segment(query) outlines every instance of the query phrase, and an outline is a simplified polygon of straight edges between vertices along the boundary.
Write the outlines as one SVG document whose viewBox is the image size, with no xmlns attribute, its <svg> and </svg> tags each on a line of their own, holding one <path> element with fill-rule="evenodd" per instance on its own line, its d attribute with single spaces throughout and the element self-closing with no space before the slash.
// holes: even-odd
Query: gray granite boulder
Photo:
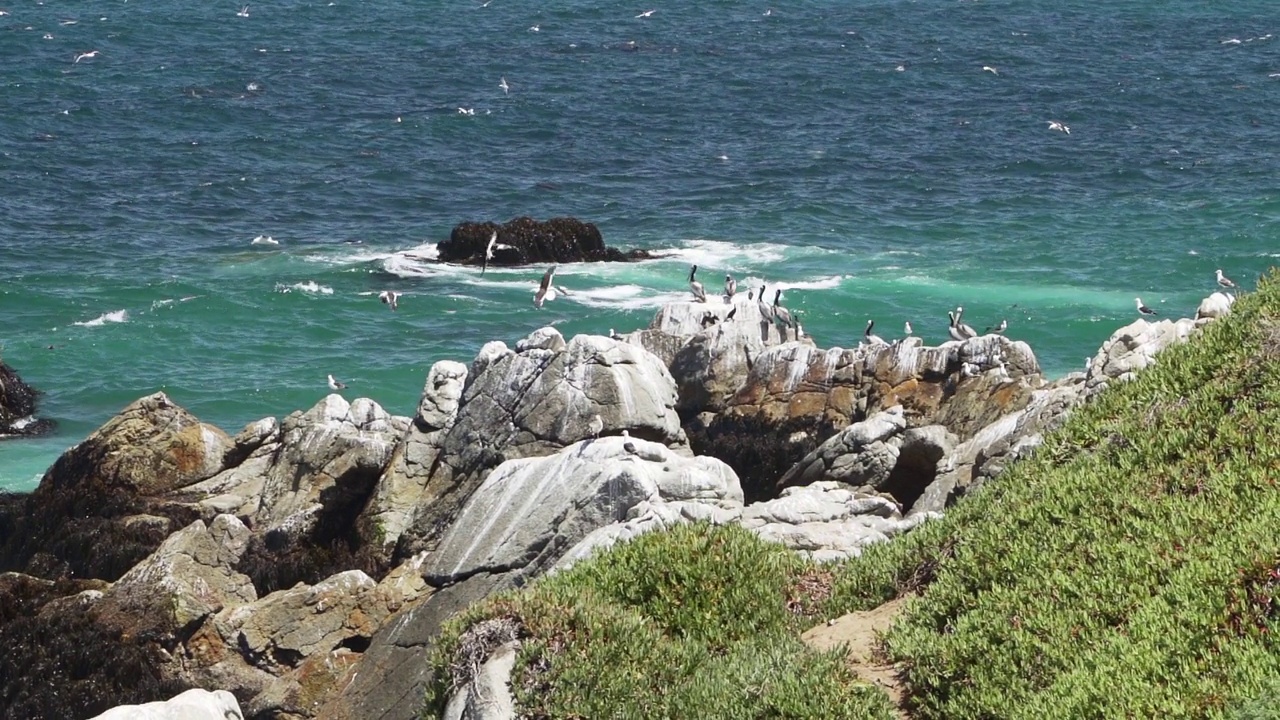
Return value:
<svg viewBox="0 0 1280 720">
<path fill-rule="evenodd" d="M 1208 320 L 1199 321 L 1185 318 L 1176 321 L 1167 319 L 1151 322 L 1145 319 L 1139 319 L 1115 332 L 1099 349 L 1089 364 L 1085 385 L 1086 396 L 1093 397 L 1113 381 L 1126 381 L 1132 378 L 1136 372 L 1154 363 L 1157 354 L 1170 345 L 1184 342 L 1197 327 Z"/>
<path fill-rule="evenodd" d="M 244 717 L 234 695 L 224 690 L 216 690 L 190 689 L 166 701 L 160 701 L 136 705 L 121 705 L 88 720 L 243 720 Z"/>
</svg>

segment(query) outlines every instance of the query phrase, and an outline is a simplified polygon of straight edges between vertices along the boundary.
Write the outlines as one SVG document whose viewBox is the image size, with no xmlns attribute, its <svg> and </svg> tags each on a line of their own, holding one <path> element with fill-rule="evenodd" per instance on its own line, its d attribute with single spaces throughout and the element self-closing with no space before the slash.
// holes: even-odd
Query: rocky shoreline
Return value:
<svg viewBox="0 0 1280 720">
<path fill-rule="evenodd" d="M 849 349 L 817 347 L 811 338 L 784 341 L 752 301 L 669 304 L 647 328 L 614 338 L 582 335 L 567 339 L 546 327 L 515 343 L 489 342 L 469 364 L 441 360 L 430 369 L 414 416 L 392 416 L 371 400 L 329 395 L 308 410 L 253 422 L 234 435 L 200 421 L 160 393 L 137 400 L 56 461 L 31 495 L 0 497 L 0 633 L 10 650 L 1 675 L 26 692 L 5 695 L 7 714 L 81 717 L 119 704 L 162 700 L 190 687 L 229 691 L 252 718 L 416 718 L 430 671 L 424 657 L 444 621 L 479 598 L 520 585 L 622 540 L 691 520 L 736 524 L 818 560 L 841 560 L 929 520 L 1035 447 L 1073 408 L 1153 361 L 1157 352 L 1231 309 L 1229 296 L 1214 293 L 1191 320 L 1136 321 L 1113 334 L 1082 372 L 1048 382 L 1028 345 L 994 334 L 928 348 L 916 338 Z"/>
<path fill-rule="evenodd" d="M 51 420 L 36 418 L 36 402 L 39 392 L 24 382 L 13 368 L 0 360 L 0 438 L 15 436 L 19 437 L 40 435 L 52 431 L 56 425 Z"/>
</svg>

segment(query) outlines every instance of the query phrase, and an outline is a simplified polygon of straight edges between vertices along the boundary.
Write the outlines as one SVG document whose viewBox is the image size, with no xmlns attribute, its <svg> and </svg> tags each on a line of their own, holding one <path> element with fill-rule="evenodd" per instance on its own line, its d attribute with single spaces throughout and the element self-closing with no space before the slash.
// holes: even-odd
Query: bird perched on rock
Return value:
<svg viewBox="0 0 1280 720">
<path fill-rule="evenodd" d="M 335 390 L 342 390 L 347 388 L 346 384 L 336 380 L 332 374 L 327 375 L 329 388 Z"/>
<path fill-rule="evenodd" d="M 959 341 L 964 341 L 977 336 L 976 331 L 970 326 L 962 322 L 961 318 L 963 311 L 963 307 L 959 305 L 954 312 L 947 313 L 951 319 L 951 324 L 949 330 L 949 334 L 952 339 Z"/>
<path fill-rule="evenodd" d="M 874 324 L 874 320 L 872 318 L 868 323 L 864 332 L 864 340 L 870 345 L 887 344 L 885 340 L 876 335 L 872 332 Z"/>
<path fill-rule="evenodd" d="M 401 293 L 396 291 L 387 291 L 385 290 L 379 293 L 379 298 L 382 303 L 389 305 L 390 309 L 393 311 L 397 310 L 398 304 L 398 299 Z"/>
<path fill-rule="evenodd" d="M 1143 302 L 1140 297 L 1136 298 L 1135 299 L 1138 311 L 1144 315 L 1158 315 L 1159 313 L 1146 306 Z"/>
<path fill-rule="evenodd" d="M 786 308 L 779 305 L 780 299 L 781 289 L 777 289 L 775 292 L 774 302 L 772 310 L 775 325 L 778 327 L 781 338 L 785 343 L 786 339 L 786 332 L 787 328 L 795 326 L 795 322 L 790 313 Z"/>
<path fill-rule="evenodd" d="M 735 305 L 729 312 L 725 318 L 725 322 L 733 320 L 736 314 L 737 307 Z"/>
<path fill-rule="evenodd" d="M 602 418 L 599 414 L 595 414 L 588 424 L 588 431 L 594 439 L 598 438 L 604 427 Z"/>
<path fill-rule="evenodd" d="M 706 295 L 704 287 L 702 283 L 696 280 L 696 272 L 698 267 L 696 264 L 692 266 L 689 278 L 689 285 L 695 299 L 699 302 L 706 302 Z"/>
<path fill-rule="evenodd" d="M 1223 288 L 1234 289 L 1238 287 L 1233 281 L 1226 277 L 1221 269 L 1216 269 L 1216 276 L 1217 284 Z"/>
<path fill-rule="evenodd" d="M 765 294 L 766 286 L 762 284 L 757 296 L 757 306 L 762 318 L 765 323 L 771 323 L 774 318 L 774 312 L 772 307 L 765 301 Z"/>
<path fill-rule="evenodd" d="M 904 326 L 904 334 L 907 336 L 911 336 L 913 333 L 913 329 L 910 321 L 905 321 Z"/>
<path fill-rule="evenodd" d="M 1007 319 L 1002 319 L 998 325 L 989 327 L 985 330 L 984 334 L 1003 334 L 1007 327 Z"/>
<path fill-rule="evenodd" d="M 726 303 L 731 303 L 733 298 L 736 293 L 736 283 L 731 274 L 726 274 L 724 297 Z"/>
<path fill-rule="evenodd" d="M 622 436 L 624 439 L 623 449 L 630 455 L 638 455 L 638 449 L 630 439 L 629 432 L 626 430 L 622 430 Z"/>
</svg>

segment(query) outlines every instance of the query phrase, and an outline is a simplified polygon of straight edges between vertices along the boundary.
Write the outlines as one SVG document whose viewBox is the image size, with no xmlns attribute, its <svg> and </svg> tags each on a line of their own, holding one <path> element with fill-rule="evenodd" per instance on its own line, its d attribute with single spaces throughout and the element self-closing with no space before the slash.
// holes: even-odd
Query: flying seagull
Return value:
<svg viewBox="0 0 1280 720">
<path fill-rule="evenodd" d="M 1059 121 L 1051 120 L 1047 121 L 1049 129 L 1060 131 L 1068 135 L 1070 134 L 1070 128 L 1066 125 Z"/>
<path fill-rule="evenodd" d="M 982 67 L 982 71 L 990 72 L 997 75 L 999 74 L 997 69 L 995 67 L 984 65 Z"/>
<path fill-rule="evenodd" d="M 390 309 L 393 311 L 397 310 L 398 304 L 398 299 L 401 294 L 401 292 L 385 290 L 380 292 L 378 297 L 383 304 L 389 305 Z"/>
<path fill-rule="evenodd" d="M 696 300 L 705 303 L 706 301 L 706 294 L 702 283 L 696 280 L 695 277 L 698 266 L 696 264 L 692 266 L 689 278 L 689 282 L 690 288 Z"/>
<path fill-rule="evenodd" d="M 868 321 L 864 334 L 865 341 L 870 345 L 883 344 L 888 344 L 883 339 L 873 333 L 874 319 Z"/>
<path fill-rule="evenodd" d="M 1216 274 L 1217 284 L 1223 288 L 1235 289 L 1238 286 L 1233 281 L 1226 277 L 1221 269 L 1217 269 Z"/>
<path fill-rule="evenodd" d="M 509 94 L 509 86 L 503 75 L 500 80 L 499 87 L 503 90 L 504 94 Z"/>
<path fill-rule="evenodd" d="M 1143 302 L 1140 297 L 1135 298 L 1138 311 L 1144 315 L 1158 315 L 1159 313 L 1146 306 Z"/>
<path fill-rule="evenodd" d="M 249 17 L 249 5 L 244 5 L 241 10 L 235 14 L 239 17 L 245 18 Z"/>
<path fill-rule="evenodd" d="M 726 302 L 732 302 L 732 298 L 736 293 L 736 283 L 731 274 L 726 274 L 725 285 L 725 289 L 724 293 Z"/>
<path fill-rule="evenodd" d="M 637 19 L 642 18 L 647 18 L 653 15 L 657 11 L 652 9 L 651 10 L 647 10 L 635 16 Z"/>
<path fill-rule="evenodd" d="M 488 261 L 492 259 L 494 250 L 498 237 L 496 229 L 492 234 L 488 242 L 482 261 L 482 276 L 487 268 Z"/>
<path fill-rule="evenodd" d="M 539 289 L 536 292 L 533 303 L 537 308 L 541 308 L 545 300 L 553 300 L 555 297 L 555 291 L 552 287 L 552 282 L 555 274 L 556 266 L 554 265 L 547 269 L 542 278 Z"/>
<path fill-rule="evenodd" d="M 82 60 L 87 59 L 96 58 L 99 54 L 99 50 L 94 50 L 82 53 L 75 56 L 73 64 L 78 63 Z"/>
<path fill-rule="evenodd" d="M 336 380 L 332 374 L 327 375 L 329 388 L 335 390 L 342 390 L 346 388 L 346 384 Z"/>
</svg>

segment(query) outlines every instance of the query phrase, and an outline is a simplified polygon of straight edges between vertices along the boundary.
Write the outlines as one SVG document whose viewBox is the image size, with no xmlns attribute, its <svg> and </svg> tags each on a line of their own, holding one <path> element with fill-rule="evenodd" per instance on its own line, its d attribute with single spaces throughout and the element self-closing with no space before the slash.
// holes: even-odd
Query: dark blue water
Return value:
<svg viewBox="0 0 1280 720">
<path fill-rule="evenodd" d="M 0 487 L 29 488 L 52 459 L 134 398 L 158 389 L 229 432 L 254 419 L 310 406 L 325 393 L 327 372 L 400 414 L 414 409 L 429 364 L 445 357 L 467 362 L 487 339 L 512 341 L 548 322 L 567 334 L 642 327 L 661 303 L 684 296 L 688 263 L 697 262 L 709 287 L 729 271 L 743 284 L 776 286 L 820 344 L 849 346 L 872 317 L 886 336 L 908 319 L 927 340 L 945 340 L 946 309 L 962 303 L 975 327 L 1009 319 L 1009 336 L 1029 341 L 1052 375 L 1073 369 L 1134 312 L 1134 296 L 1168 314 L 1189 314 L 1213 285 L 1215 267 L 1249 286 L 1280 252 L 1279 176 L 1280 30 L 1272 4 L 1021 2 L 796 2 L 776 7 L 714 1 L 673 5 L 495 0 L 491 3 L 280 2 L 203 4 L 160 2 L 19 2 L 0 18 L 0 337 L 5 360 L 46 393 L 43 408 L 63 429 L 51 439 L 0 442 Z M 610 245 L 677 250 L 672 259 L 635 265 L 561 267 L 560 280 L 575 293 L 536 311 L 528 302 L 542 269 L 477 272 L 418 261 L 461 220 L 504 220 L 572 215 L 597 223 Z M 375 299 L 386 287 L 405 292 L 394 315 Z M 251 245 L 262 234 L 279 245 Z"/>
</svg>

